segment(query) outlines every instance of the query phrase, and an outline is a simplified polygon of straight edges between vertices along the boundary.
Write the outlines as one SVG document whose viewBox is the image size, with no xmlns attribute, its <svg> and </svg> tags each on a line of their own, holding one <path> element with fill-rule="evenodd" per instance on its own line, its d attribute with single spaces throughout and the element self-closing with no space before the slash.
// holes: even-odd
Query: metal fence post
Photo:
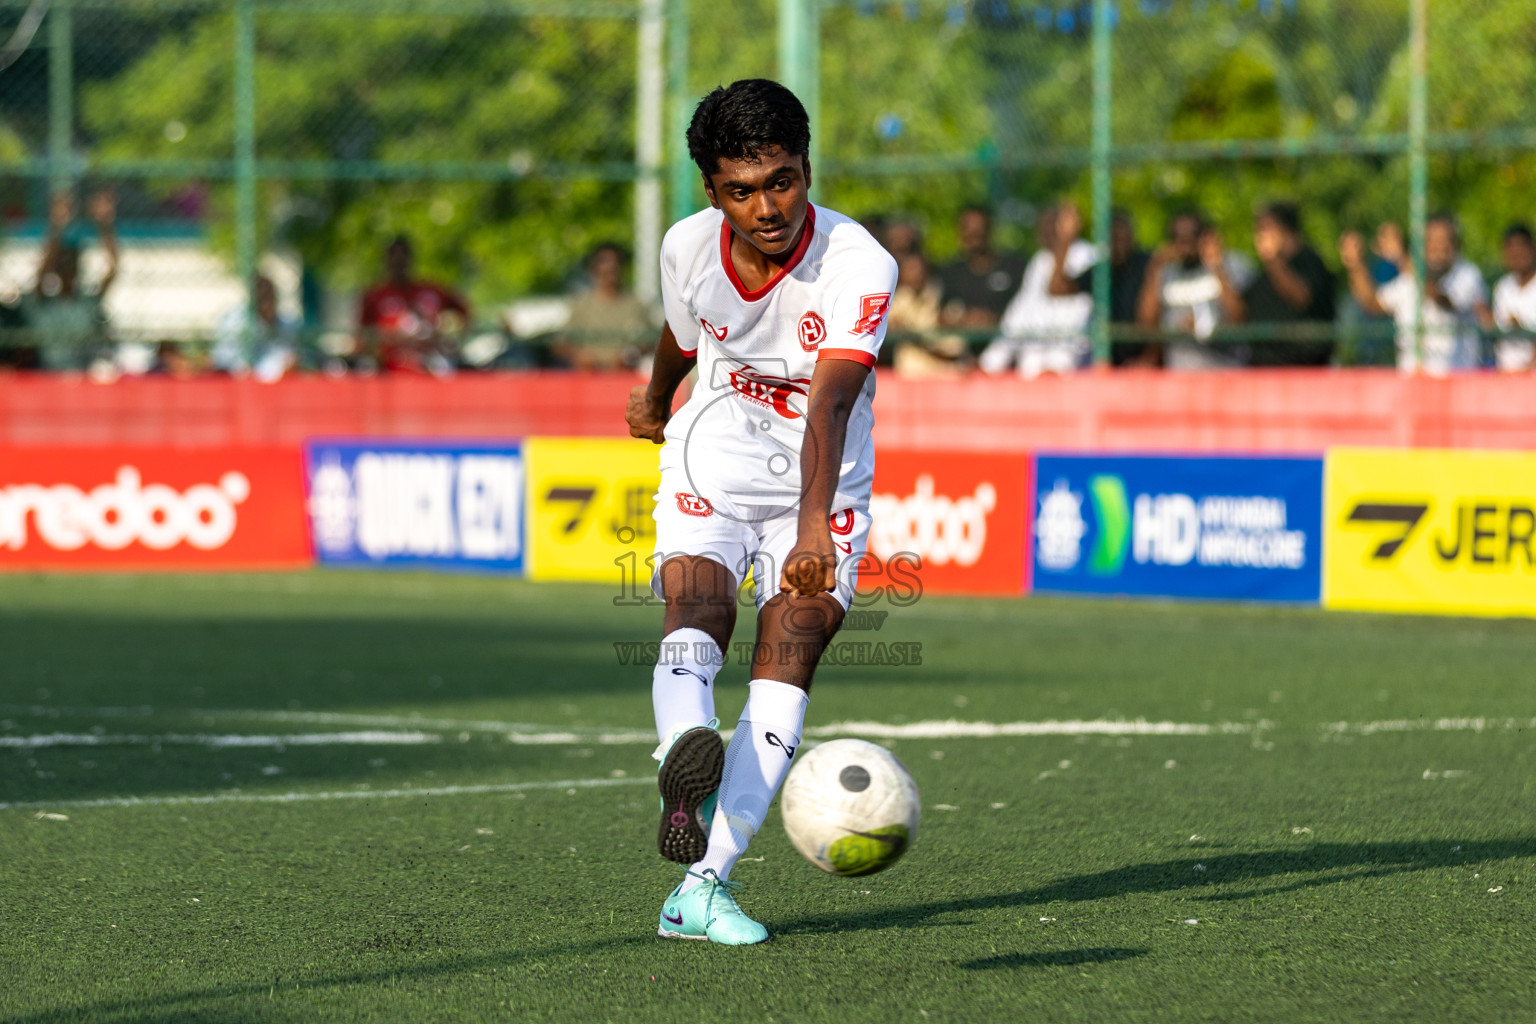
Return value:
<svg viewBox="0 0 1536 1024">
<path fill-rule="evenodd" d="M 1092 336 L 1093 358 L 1096 363 L 1107 364 L 1111 353 L 1111 270 L 1109 259 L 1110 223 L 1112 215 L 1112 103 L 1113 17 L 1111 0 L 1094 0 L 1092 34 L 1093 77 L 1092 144 L 1091 164 L 1093 241 L 1099 255 L 1093 271 L 1092 286 L 1094 311 Z"/>
<path fill-rule="evenodd" d="M 70 0 L 56 0 L 47 13 L 49 27 L 48 41 L 49 111 L 49 174 L 51 191 L 56 193 L 70 186 L 73 176 L 73 155 L 74 85 L 72 11 Z"/>
<path fill-rule="evenodd" d="M 1415 307 L 1412 343 L 1421 369 L 1423 357 L 1423 294 L 1427 284 L 1424 250 L 1427 213 L 1427 39 L 1427 0 L 1410 0 L 1410 101 L 1409 105 L 1410 245 L 1419 291 L 1419 300 Z"/>
<path fill-rule="evenodd" d="M 634 191 L 634 292 L 645 302 L 655 302 L 659 294 L 659 254 L 662 231 L 662 174 L 665 90 L 664 43 L 664 0 L 640 0 L 639 11 L 635 123 L 637 176 Z"/>
<path fill-rule="evenodd" d="M 780 82 L 797 95 L 809 115 L 811 127 L 811 151 L 808 155 L 814 172 L 819 157 L 820 119 L 819 89 L 820 81 L 819 57 L 820 45 L 820 0 L 778 0 L 778 72 Z"/>
<path fill-rule="evenodd" d="M 242 285 L 247 291 L 247 302 L 254 305 L 255 291 L 253 284 L 257 261 L 255 128 L 255 0 L 236 0 L 233 74 L 234 110 L 234 149 L 236 201 L 236 270 Z"/>
<path fill-rule="evenodd" d="M 667 0 L 666 18 L 667 50 L 666 66 L 668 94 L 671 112 L 667 151 L 670 155 L 670 174 L 669 203 L 672 221 L 681 220 L 695 212 L 696 196 L 699 188 L 694 167 L 687 151 L 686 134 L 692 115 L 693 97 L 689 90 L 689 49 L 690 43 L 689 0 Z"/>
</svg>

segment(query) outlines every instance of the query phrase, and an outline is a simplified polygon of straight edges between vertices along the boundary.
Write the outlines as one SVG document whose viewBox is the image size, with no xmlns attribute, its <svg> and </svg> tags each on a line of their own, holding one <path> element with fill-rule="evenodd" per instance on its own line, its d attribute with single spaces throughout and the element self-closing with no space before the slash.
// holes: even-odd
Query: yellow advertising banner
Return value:
<svg viewBox="0 0 1536 1024">
<path fill-rule="evenodd" d="M 638 587 L 641 594 L 648 594 L 649 572 L 645 561 L 654 554 L 654 496 L 659 485 L 659 448 L 649 442 L 631 439 L 585 438 L 530 438 L 526 443 L 528 475 L 526 524 L 528 532 L 527 575 L 534 580 L 605 581 L 628 593 Z"/>
<path fill-rule="evenodd" d="M 1334 449 L 1326 457 L 1325 484 L 1323 604 L 1330 608 L 1488 615 L 1536 615 L 1536 454 L 1479 451 Z"/>
</svg>

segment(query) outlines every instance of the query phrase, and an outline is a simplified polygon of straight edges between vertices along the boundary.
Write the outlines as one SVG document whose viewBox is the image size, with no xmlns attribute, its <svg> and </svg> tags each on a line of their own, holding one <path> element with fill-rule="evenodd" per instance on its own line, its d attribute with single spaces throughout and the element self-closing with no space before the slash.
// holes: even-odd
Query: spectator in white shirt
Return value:
<svg viewBox="0 0 1536 1024">
<path fill-rule="evenodd" d="M 1212 343 L 1212 336 L 1220 325 L 1242 322 L 1247 313 L 1242 294 L 1255 278 L 1254 265 L 1247 257 L 1226 250 L 1218 231 L 1197 211 L 1176 213 L 1167 226 L 1167 240 L 1150 258 L 1138 303 L 1137 318 L 1140 327 L 1187 337 L 1191 340 L 1168 340 L 1163 365 L 1172 370 L 1202 370 L 1241 366 L 1247 361 L 1247 347 Z"/>
<path fill-rule="evenodd" d="M 1047 372 L 1066 374 L 1087 366 L 1092 347 L 1086 333 L 1093 311 L 1092 296 L 1083 294 L 1061 296 L 1051 294 L 1050 285 L 1058 260 L 1063 261 L 1066 275 L 1074 278 L 1088 270 L 1097 260 L 1095 247 L 1080 238 L 1082 219 L 1076 205 L 1069 201 L 1042 211 L 1036 227 L 1041 247 L 1026 266 L 1020 288 L 1008 305 L 1000 321 L 1001 333 L 983 352 L 978 362 L 985 373 L 1002 373 L 1017 363 L 1018 373 L 1029 379 Z"/>
<path fill-rule="evenodd" d="M 1501 332 L 1495 351 L 1497 368 L 1503 372 L 1529 372 L 1536 363 L 1536 347 L 1532 337 L 1536 332 L 1536 243 L 1528 226 L 1516 223 L 1505 231 L 1502 242 L 1502 259 L 1506 274 L 1494 285 L 1492 311 L 1484 311 L 1480 318 L 1485 329 Z"/>
<path fill-rule="evenodd" d="M 1405 250 L 1382 251 L 1381 256 L 1400 266 L 1399 276 L 1379 287 L 1372 278 L 1363 238 L 1356 232 L 1347 232 L 1340 240 L 1340 257 L 1346 269 L 1352 294 L 1365 313 L 1372 315 L 1392 315 L 1396 324 L 1397 364 L 1400 372 L 1441 376 L 1478 367 L 1480 342 L 1477 320 L 1478 309 L 1487 302 L 1487 288 L 1481 272 L 1460 254 L 1459 228 L 1450 214 L 1437 214 L 1426 223 L 1424 256 L 1427 284 L 1421 291 L 1414 267 Z"/>
<path fill-rule="evenodd" d="M 219 322 L 210 356 L 210 364 L 216 369 L 235 375 L 251 375 L 263 382 L 276 381 L 298 364 L 301 324 L 298 319 L 280 312 L 275 286 L 269 278 L 259 275 L 254 280 L 255 293 L 254 310 L 246 303 L 229 311 Z"/>
</svg>

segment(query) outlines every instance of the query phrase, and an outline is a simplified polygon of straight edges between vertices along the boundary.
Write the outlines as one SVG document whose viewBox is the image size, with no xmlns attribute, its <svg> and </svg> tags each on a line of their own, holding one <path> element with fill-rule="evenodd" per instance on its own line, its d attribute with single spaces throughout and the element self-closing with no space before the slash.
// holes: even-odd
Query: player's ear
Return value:
<svg viewBox="0 0 1536 1024">
<path fill-rule="evenodd" d="M 803 175 L 805 180 L 805 185 L 807 190 L 811 189 L 812 181 L 812 173 L 811 164 L 808 156 L 802 156 Z"/>
<path fill-rule="evenodd" d="M 719 209 L 720 207 L 710 176 L 701 172 L 701 177 L 707 197 L 712 208 Z"/>
</svg>

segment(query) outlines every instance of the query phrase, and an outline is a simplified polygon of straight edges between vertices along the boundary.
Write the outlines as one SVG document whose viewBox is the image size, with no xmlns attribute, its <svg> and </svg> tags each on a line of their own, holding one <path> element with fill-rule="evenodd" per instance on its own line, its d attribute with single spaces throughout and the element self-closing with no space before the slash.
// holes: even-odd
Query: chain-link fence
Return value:
<svg viewBox="0 0 1536 1024">
<path fill-rule="evenodd" d="M 275 321 L 301 338 L 300 366 L 380 358 L 363 318 L 424 340 L 430 364 L 526 365 L 549 356 L 587 366 L 582 331 L 617 341 L 593 365 L 631 360 L 650 324 L 568 323 L 570 295 L 588 284 L 588 257 L 607 240 L 634 254 L 634 289 L 650 301 L 663 211 L 679 217 L 704 201 L 680 136 L 693 104 L 709 87 L 746 76 L 780 77 L 813 108 L 817 199 L 871 223 L 917 227 L 934 268 L 963 257 L 957 219 L 968 204 L 991 208 L 998 250 L 1048 249 L 1053 208 L 1072 199 L 1099 251 L 1111 251 L 1110 208 L 1123 209 L 1134 245 L 1167 280 L 1148 308 L 1115 260 L 1050 285 L 1053 300 L 1084 289 L 1098 310 L 1091 327 L 1070 327 L 1105 358 L 1115 338 L 1134 356 L 1148 339 L 1182 338 L 1237 362 L 1283 362 L 1304 351 L 1346 363 L 1394 361 L 1391 309 L 1354 301 L 1337 244 L 1342 232 L 1397 223 L 1407 242 L 1364 254 L 1374 287 L 1394 272 L 1426 282 L 1424 229 L 1437 208 L 1459 215 L 1467 257 L 1492 278 L 1505 226 L 1528 217 L 1536 194 L 1536 134 L 1524 112 L 1536 78 L 1528 45 L 1536 13 L 1515 0 L 1324 0 L 743 0 L 727 9 L 696 0 L 0 0 L 0 311 L 12 361 L 74 366 L 110 351 L 119 368 L 182 368 L 182 353 L 250 365 L 271 325 L 249 312 L 253 274 L 271 280 Z M 1267 324 L 1274 297 L 1249 294 L 1273 261 L 1254 212 L 1275 200 L 1292 202 L 1341 302 Z M 370 286 L 390 281 L 386 248 L 400 236 L 413 242 L 414 278 L 439 283 L 434 323 L 401 322 L 362 301 Z M 1227 267 L 1240 308 L 1206 295 L 1202 309 L 1168 312 L 1206 265 Z M 1211 259 L 1211 241 L 1164 252 L 1182 211 L 1199 211 L 1227 255 Z M 981 345 L 1000 329 L 943 316 L 943 328 Z M 515 343 L 520 337 L 556 342 L 542 357 Z M 1414 345 L 1431 331 L 1413 302 Z M 1049 315 L 1023 330 L 1050 338 Z"/>
</svg>

